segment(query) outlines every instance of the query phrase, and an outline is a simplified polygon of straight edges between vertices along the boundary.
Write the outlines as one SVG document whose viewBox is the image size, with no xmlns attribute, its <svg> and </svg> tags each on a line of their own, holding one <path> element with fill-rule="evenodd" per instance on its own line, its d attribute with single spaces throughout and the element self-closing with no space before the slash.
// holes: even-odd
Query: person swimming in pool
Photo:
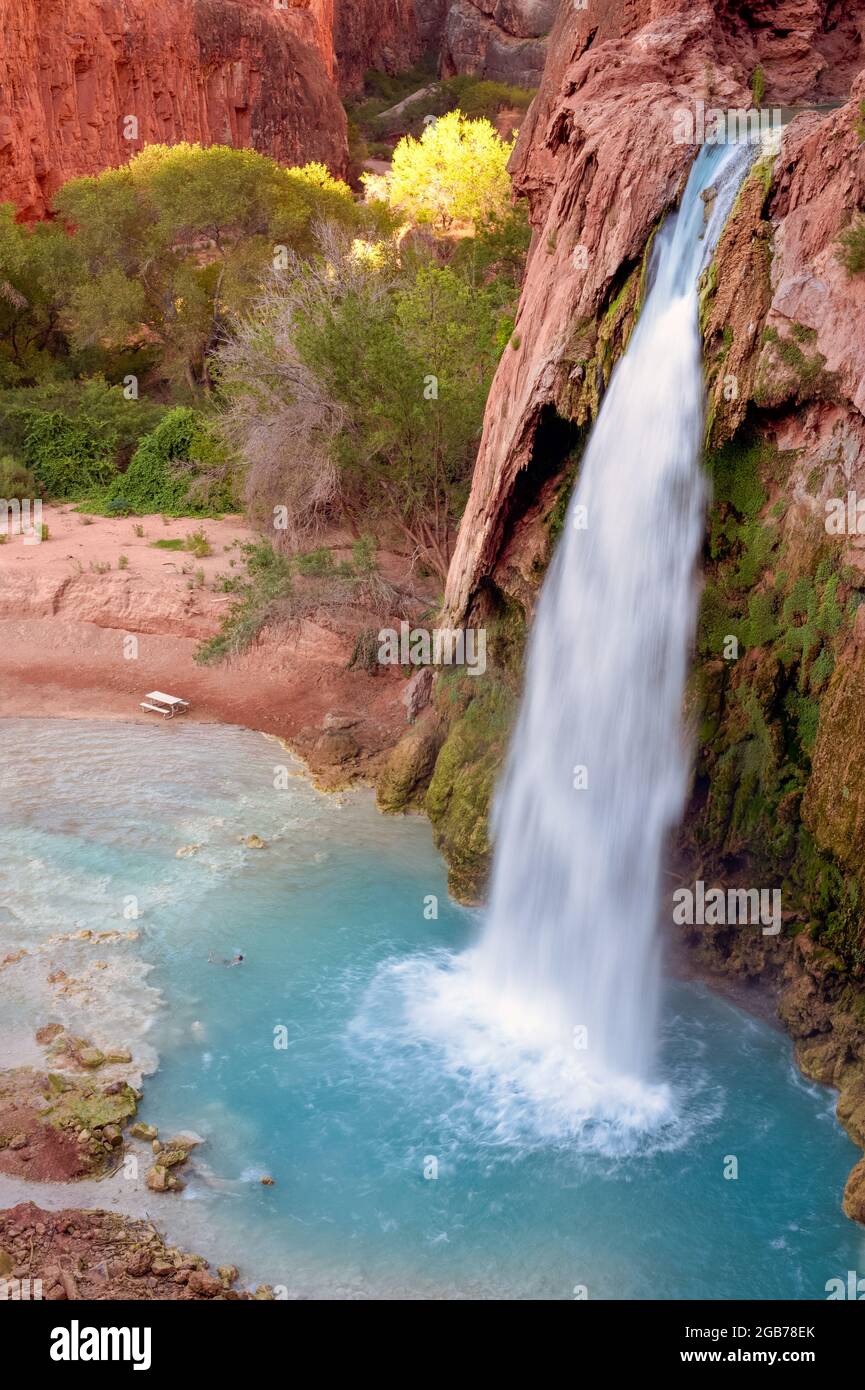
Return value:
<svg viewBox="0 0 865 1390">
<path fill-rule="evenodd" d="M 237 952 L 232 959 L 224 959 L 218 962 L 214 961 L 213 956 L 213 952 L 211 951 L 208 958 L 210 963 L 218 963 L 230 967 L 239 965 L 244 962 L 244 957 L 242 953 Z"/>
</svg>

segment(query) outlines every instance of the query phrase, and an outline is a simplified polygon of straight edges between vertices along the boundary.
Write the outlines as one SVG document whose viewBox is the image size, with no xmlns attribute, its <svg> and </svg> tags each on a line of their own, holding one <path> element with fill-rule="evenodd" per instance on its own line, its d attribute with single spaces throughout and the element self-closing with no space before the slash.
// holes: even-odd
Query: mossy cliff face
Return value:
<svg viewBox="0 0 865 1390">
<path fill-rule="evenodd" d="M 432 704 L 393 751 L 376 790 L 379 808 L 388 813 L 411 811 L 426 813 L 432 823 L 436 844 L 448 864 L 450 892 L 461 902 L 478 903 L 483 897 L 491 863 L 490 819 L 493 791 L 501 770 L 518 705 L 525 626 L 524 613 L 517 603 L 502 604 L 489 601 L 486 618 L 480 613 L 477 622 L 487 630 L 487 670 L 482 674 L 472 675 L 463 667 L 444 668 L 437 674 Z"/>
</svg>

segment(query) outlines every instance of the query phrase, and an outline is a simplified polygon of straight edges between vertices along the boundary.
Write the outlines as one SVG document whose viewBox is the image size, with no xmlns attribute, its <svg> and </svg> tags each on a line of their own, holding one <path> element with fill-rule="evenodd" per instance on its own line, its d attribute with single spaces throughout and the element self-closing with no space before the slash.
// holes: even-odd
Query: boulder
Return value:
<svg viewBox="0 0 865 1390">
<path fill-rule="evenodd" d="M 137 1120 L 137 1122 L 131 1126 L 130 1133 L 135 1138 L 146 1141 L 151 1142 L 157 1139 L 158 1131 L 156 1127 Z"/>
<path fill-rule="evenodd" d="M 164 1192 L 180 1190 L 182 1186 L 180 1182 L 167 1167 L 157 1164 L 150 1168 L 147 1172 L 145 1179 L 147 1187 L 154 1192 Z"/>
<path fill-rule="evenodd" d="M 219 1296 L 224 1292 L 223 1282 L 204 1270 L 197 1269 L 190 1272 L 188 1278 L 188 1289 L 198 1297 L 214 1297 Z"/>
<path fill-rule="evenodd" d="M 105 1054 L 98 1048 L 91 1046 L 84 1046 L 77 1049 L 77 1059 L 80 1065 L 88 1069 L 97 1069 L 105 1063 L 106 1059 Z"/>
</svg>

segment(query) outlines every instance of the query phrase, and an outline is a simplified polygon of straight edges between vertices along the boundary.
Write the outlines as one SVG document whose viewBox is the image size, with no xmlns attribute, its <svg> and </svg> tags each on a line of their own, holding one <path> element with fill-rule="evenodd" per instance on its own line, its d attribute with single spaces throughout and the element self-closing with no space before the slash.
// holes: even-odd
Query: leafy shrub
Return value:
<svg viewBox="0 0 865 1390">
<path fill-rule="evenodd" d="M 201 664 L 217 663 L 229 655 L 242 652 L 254 641 L 270 617 L 275 601 L 289 597 L 292 591 L 291 561 L 277 552 L 265 541 L 254 544 L 245 544 L 242 548 L 246 563 L 246 576 L 236 584 L 235 591 L 238 595 L 219 633 L 201 646 L 195 653 L 195 660 Z"/>
<path fill-rule="evenodd" d="M 85 380 L 46 383 L 32 388 L 21 388 L 0 392 L 0 451 L 23 454 L 25 438 L 34 419 L 41 414 L 59 412 L 103 442 L 105 453 L 112 456 L 115 469 L 121 470 L 127 465 L 141 438 L 155 428 L 166 412 L 165 406 L 144 399 L 130 400 L 125 397 L 121 386 L 110 385 L 103 377 L 97 376 Z"/>
<path fill-rule="evenodd" d="M 167 413 L 156 428 L 141 441 L 125 474 L 115 480 L 106 500 L 106 508 L 120 497 L 138 514 L 160 512 L 166 515 L 209 515 L 234 509 L 235 504 L 229 458 L 212 425 L 191 407 L 177 407 Z"/>
<path fill-rule="evenodd" d="M 35 479 L 31 471 L 17 462 L 11 455 L 0 457 L 0 497 L 8 500 L 25 498 L 34 499 L 37 494 Z"/>
<path fill-rule="evenodd" d="M 185 537 L 185 548 L 194 555 L 195 558 L 206 558 L 212 554 L 212 549 L 208 539 L 203 530 L 199 529 Z"/>
<path fill-rule="evenodd" d="M 857 216 L 848 228 L 841 233 L 838 239 L 838 259 L 845 268 L 850 276 L 862 273 L 865 269 L 865 217 Z"/>
<path fill-rule="evenodd" d="M 24 442 L 24 453 L 27 464 L 47 496 L 58 499 L 75 498 L 106 484 L 112 476 L 113 466 L 109 443 L 85 420 L 76 421 L 59 411 L 35 411 L 31 416 Z"/>
</svg>

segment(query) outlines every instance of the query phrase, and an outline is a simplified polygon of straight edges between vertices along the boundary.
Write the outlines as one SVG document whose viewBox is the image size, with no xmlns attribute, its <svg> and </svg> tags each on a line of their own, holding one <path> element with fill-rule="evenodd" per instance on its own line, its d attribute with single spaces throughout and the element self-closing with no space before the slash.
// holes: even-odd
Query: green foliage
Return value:
<svg viewBox="0 0 865 1390">
<path fill-rule="evenodd" d="M 154 428 L 165 413 L 165 407 L 145 400 L 127 400 L 121 387 L 109 385 L 101 376 L 81 381 L 50 382 L 31 388 L 18 388 L 0 392 L 0 448 L 21 455 L 25 454 L 27 437 L 35 427 L 38 434 L 44 436 L 48 417 L 60 420 L 70 445 L 77 438 L 85 439 L 84 453 L 79 469 L 72 460 L 72 471 L 90 475 L 88 461 L 94 452 L 109 461 L 113 471 L 126 466 L 141 437 Z"/>
<path fill-rule="evenodd" d="M 784 882 L 785 901 L 811 918 L 813 935 L 854 970 L 865 964 L 858 882 L 827 853 L 819 851 L 802 825 L 801 799 L 808 786 L 812 819 L 816 816 L 812 756 L 821 732 L 821 705 L 858 606 L 849 586 L 859 574 L 839 568 L 838 557 L 817 539 L 803 552 L 803 533 L 780 528 L 774 508 L 765 516 L 769 485 L 787 488 L 780 472 L 784 457 L 747 439 L 709 461 L 718 493 L 711 517 L 711 558 L 701 613 L 699 647 L 702 660 L 695 683 L 701 694 L 701 746 L 697 776 L 702 790 L 692 828 L 705 868 L 715 873 L 746 862 Z M 719 660 L 725 634 L 737 635 L 747 651 L 734 660 Z M 809 330 L 792 328 L 790 341 L 809 342 Z"/>
<path fill-rule="evenodd" d="M 76 498 L 107 483 L 112 474 L 113 462 L 107 441 L 100 436 L 87 420 L 72 420 L 61 412 L 39 412 L 33 412 L 24 440 L 25 460 L 43 492 L 51 499 Z"/>
<path fill-rule="evenodd" d="M 751 442 L 743 445 L 732 440 L 711 457 L 709 461 L 716 503 L 727 503 L 734 508 L 741 518 L 753 521 L 765 505 L 766 496 L 761 479 L 761 471 L 767 457 L 767 446 L 760 442 Z"/>
<path fill-rule="evenodd" d="M 748 617 L 741 630 L 742 639 L 746 648 L 767 646 L 776 640 L 779 634 L 777 618 L 777 600 L 774 592 L 764 590 L 751 595 L 748 600 Z"/>
<path fill-rule="evenodd" d="M 62 226 L 51 222 L 41 222 L 32 227 L 17 223 L 14 205 L 0 202 L 0 388 L 32 385 L 44 377 L 63 374 L 67 370 L 68 342 L 60 322 L 60 311 L 69 282 L 70 263 L 72 258 L 71 241 Z"/>
<path fill-rule="evenodd" d="M 494 212 L 476 224 L 474 236 L 462 238 L 458 241 L 450 264 L 474 286 L 482 286 L 492 293 L 509 313 L 508 323 L 511 328 L 531 238 L 531 231 L 526 200 L 520 200 L 515 204 Z"/>
<path fill-rule="evenodd" d="M 238 595 L 219 633 L 201 646 L 195 653 L 195 660 L 201 664 L 216 664 L 230 655 L 242 652 L 254 641 L 268 620 L 276 603 L 289 597 L 292 591 L 292 568 L 290 559 L 276 552 L 267 542 L 247 543 L 241 548 L 246 564 L 246 575 L 237 583 L 234 592 Z"/>
<path fill-rule="evenodd" d="M 74 345 L 81 350 L 97 343 L 119 347 L 135 340 L 150 343 L 168 380 L 191 387 L 209 382 L 207 358 L 230 313 L 244 309 L 272 269 L 276 246 L 306 253 L 313 247 L 313 224 L 322 217 L 356 228 L 366 220 L 346 185 L 334 179 L 321 164 L 287 170 L 254 150 L 180 144 L 173 146 L 148 146 L 125 166 L 67 182 L 55 197 L 55 209 L 75 233 L 69 238 L 74 258 L 65 300 Z"/>
<path fill-rule="evenodd" d="M 861 143 L 865 143 L 865 98 L 859 102 L 859 113 L 855 121 L 854 126 L 858 137 Z"/>
<path fill-rule="evenodd" d="M 211 422 L 190 407 L 177 407 L 167 413 L 156 428 L 141 441 L 125 474 L 116 478 L 103 500 L 106 507 L 119 498 L 137 514 L 160 512 L 166 515 L 213 515 L 232 510 L 236 507 L 230 458 Z"/>
<path fill-rule="evenodd" d="M 407 254 L 397 266 L 386 248 L 360 257 L 352 246 L 329 243 L 321 261 L 297 266 L 295 276 L 225 352 L 222 373 L 234 438 L 242 421 L 241 444 L 257 463 L 251 476 L 257 500 L 280 505 L 295 497 L 299 509 L 307 506 L 316 473 L 324 478 L 331 507 L 396 529 L 419 553 L 428 569 L 445 577 L 454 527 L 464 504 L 480 433 L 489 385 L 504 344 L 507 321 L 500 285 L 474 286 L 454 269 Z M 286 439 L 276 458 L 257 461 L 262 436 Z M 304 414 L 291 409 L 292 397 L 303 401 Z"/>
<path fill-rule="evenodd" d="M 194 557 L 199 559 L 209 557 L 212 553 L 212 548 L 208 539 L 203 530 L 199 529 L 187 535 L 185 541 L 186 549 L 192 553 Z"/>
<path fill-rule="evenodd" d="M 759 109 L 762 105 L 765 94 L 765 74 L 760 64 L 755 67 L 751 80 L 751 89 L 754 105 Z"/>
<path fill-rule="evenodd" d="M 32 472 L 10 455 L 0 456 L 0 497 L 6 500 L 36 499 L 37 494 L 36 482 Z"/>
<path fill-rule="evenodd" d="M 838 259 L 851 277 L 865 271 L 865 217 L 857 214 L 849 227 L 842 231 L 838 239 Z"/>
</svg>

